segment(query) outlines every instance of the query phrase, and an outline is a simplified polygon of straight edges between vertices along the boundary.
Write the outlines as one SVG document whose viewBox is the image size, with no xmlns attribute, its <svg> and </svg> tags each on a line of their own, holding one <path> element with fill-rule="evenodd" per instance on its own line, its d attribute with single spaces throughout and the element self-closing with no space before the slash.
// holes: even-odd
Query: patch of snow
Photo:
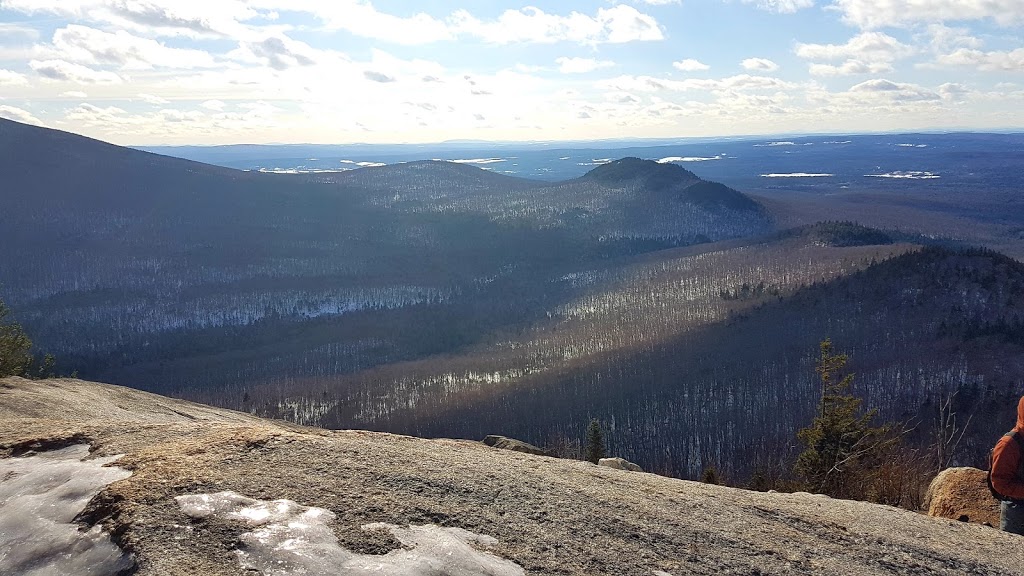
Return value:
<svg viewBox="0 0 1024 576">
<path fill-rule="evenodd" d="M 260 168 L 258 171 L 262 173 L 285 174 L 290 174 L 294 175 L 301 174 L 311 174 L 334 173 L 344 172 L 351 169 L 341 168 L 336 170 L 332 169 L 310 169 L 303 167 L 299 167 L 297 168 Z"/>
<path fill-rule="evenodd" d="M 7 458 L 0 461 L 0 573 L 45 576 L 73 575 L 84 576 L 114 574 L 133 566 L 133 560 L 113 543 L 99 525 L 83 532 L 73 519 L 84 510 L 89 501 L 107 485 L 130 476 L 131 472 L 106 465 L 116 461 L 120 456 L 89 459 L 89 445 L 76 445 L 64 449 L 46 452 L 29 457 Z"/>
<path fill-rule="evenodd" d="M 480 158 L 476 159 L 462 159 L 446 160 L 446 161 L 455 163 L 464 164 L 488 164 L 505 162 L 508 160 L 501 158 Z"/>
<path fill-rule="evenodd" d="M 827 177 L 833 177 L 835 174 L 821 173 L 806 173 L 800 172 L 798 173 L 783 173 L 761 174 L 760 177 L 771 178 L 804 178 Z"/>
<path fill-rule="evenodd" d="M 603 158 L 601 159 L 592 159 L 591 162 L 585 162 L 577 163 L 577 165 L 582 166 L 595 166 L 610 163 L 614 160 L 610 158 Z"/>
<path fill-rule="evenodd" d="M 335 519 L 335 515 L 326 509 L 302 506 L 290 500 L 261 501 L 232 492 L 180 496 L 175 499 L 184 513 L 197 518 L 216 517 L 244 522 L 255 529 L 240 536 L 244 547 L 236 551 L 242 567 L 269 576 L 282 576 L 296 574 L 331 576 L 431 576 L 439 574 L 454 576 L 525 576 L 525 571 L 517 564 L 480 550 L 473 546 L 489 547 L 498 544 L 495 539 L 456 528 L 445 528 L 432 525 L 403 527 L 380 523 L 363 525 L 364 530 L 381 530 L 389 532 L 405 547 L 383 555 L 368 555 L 353 553 L 341 547 L 329 524 Z"/>
<path fill-rule="evenodd" d="M 658 163 L 662 163 L 691 162 L 700 162 L 720 160 L 724 158 L 724 155 L 720 155 L 713 157 L 668 157 L 657 160 Z"/>
<path fill-rule="evenodd" d="M 941 177 L 935 173 L 924 171 L 896 171 L 882 174 L 869 174 L 864 177 L 896 179 L 912 179 L 916 180 L 937 179 Z"/>
<path fill-rule="evenodd" d="M 387 165 L 386 163 L 363 161 L 341 160 L 340 159 L 340 163 L 345 164 L 354 165 L 360 167 L 382 167 Z"/>
</svg>

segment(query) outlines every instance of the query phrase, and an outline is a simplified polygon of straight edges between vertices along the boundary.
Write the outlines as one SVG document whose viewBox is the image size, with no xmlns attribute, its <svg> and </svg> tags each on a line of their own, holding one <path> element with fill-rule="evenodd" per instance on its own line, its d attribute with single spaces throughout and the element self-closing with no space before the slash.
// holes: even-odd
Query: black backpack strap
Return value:
<svg viewBox="0 0 1024 576">
<path fill-rule="evenodd" d="M 1018 474 L 1023 482 L 1024 480 L 1024 435 L 1020 434 L 1016 429 L 1006 434 L 1015 440 L 1020 456 L 1020 462 L 1018 470 Z"/>
<path fill-rule="evenodd" d="M 1013 430 L 1005 434 L 1005 436 L 1009 436 L 1015 440 L 1019 450 L 1021 451 L 1021 456 L 1024 460 L 1024 438 L 1017 430 Z"/>
</svg>

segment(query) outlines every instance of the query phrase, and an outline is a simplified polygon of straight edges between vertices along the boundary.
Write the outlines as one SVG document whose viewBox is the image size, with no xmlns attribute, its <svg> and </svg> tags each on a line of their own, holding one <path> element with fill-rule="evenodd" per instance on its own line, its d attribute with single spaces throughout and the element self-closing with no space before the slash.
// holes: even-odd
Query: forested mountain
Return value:
<svg viewBox="0 0 1024 576">
<path fill-rule="evenodd" d="M 1024 362 L 1024 265 L 995 253 L 895 244 L 851 246 L 848 233 L 829 246 L 817 226 L 789 239 L 704 252 L 674 250 L 624 267 L 581 274 L 573 280 L 588 286 L 572 302 L 553 309 L 534 328 L 462 354 L 380 367 L 341 377 L 325 374 L 290 383 L 292 395 L 267 411 L 284 418 L 334 427 L 374 428 L 423 435 L 481 436 L 496 429 L 546 446 L 579 440 L 582 425 L 595 416 L 608 424 L 612 450 L 653 470 L 692 478 L 710 465 L 742 478 L 760 468 L 778 467 L 795 455 L 794 433 L 814 416 L 820 390 L 813 364 L 817 343 L 827 337 L 851 355 L 857 393 L 887 421 L 907 423 L 914 441 L 931 442 L 937 405 L 955 393 L 962 422 L 976 415 L 961 449 L 963 461 L 981 463 L 994 437 L 1012 420 Z M 249 390 L 252 408 L 276 398 L 277 385 Z"/>
<path fill-rule="evenodd" d="M 424 435 L 474 437 L 501 432 L 543 445 L 573 444 L 591 417 L 604 421 L 613 451 L 656 471 L 691 477 L 710 464 L 740 476 L 790 457 L 795 430 L 809 422 L 817 402 L 813 355 L 824 337 L 851 354 L 857 392 L 886 419 L 928 422 L 932 404 L 957 391 L 958 409 L 979 414 L 963 446 L 966 461 L 984 452 L 995 429 L 1004 427 L 1000 407 L 1022 382 L 1024 272 L 1020 263 L 990 251 L 941 247 L 925 236 L 834 222 L 779 231 L 775 222 L 792 220 L 795 200 L 752 197 L 672 164 L 629 158 L 602 164 L 578 179 L 540 183 L 451 162 L 412 162 L 333 173 L 281 174 L 234 171 L 112 146 L 80 137 L 0 120 L 0 168 L 5 176 L 0 215 L 0 242 L 11 257 L 0 258 L 0 293 L 41 348 L 60 357 L 59 368 L 88 377 L 315 425 L 367 428 Z M 803 213 L 828 213 L 825 197 Z M 926 424 L 912 434 L 927 442 Z"/>
<path fill-rule="evenodd" d="M 740 210 L 668 196 L 653 199 L 642 183 L 605 184 L 590 178 L 553 185 L 503 176 L 481 169 L 448 162 L 418 162 L 334 174 L 284 175 L 237 171 L 121 148 L 66 133 L 0 120 L 0 167 L 5 175 L 4 210 L 0 212 L 0 241 L 14 258 L 0 259 L 0 292 L 42 347 L 61 356 L 68 367 L 121 382 L 120 371 L 143 362 L 202 361 L 182 381 L 203 389 L 240 384 L 236 372 L 250 365 L 239 360 L 258 359 L 251 372 L 265 376 L 291 374 L 293 361 L 323 346 L 342 351 L 341 371 L 454 350 L 502 327 L 527 323 L 544 309 L 535 302 L 557 303 L 568 290 L 549 290 L 549 284 L 594 262 L 611 261 L 653 249 L 763 232 L 772 226 L 762 210 Z M 171 380 L 156 375 L 142 383 L 159 388 Z M 701 182 L 685 172 L 685 185 Z M 228 355 L 210 365 L 208 356 Z M 297 344 L 283 335 L 301 335 Z"/>
<path fill-rule="evenodd" d="M 767 232 L 772 228 L 770 215 L 753 199 L 718 183 L 704 181 L 679 166 L 634 158 L 626 158 L 598 166 L 581 178 L 563 182 L 547 183 L 506 176 L 460 164 L 432 161 L 406 163 L 319 176 L 343 186 L 367 191 L 366 198 L 374 205 L 406 212 L 466 213 L 481 214 L 496 222 L 514 222 L 539 228 L 556 228 L 604 245 L 645 239 L 659 241 L 666 245 L 685 245 Z"/>
</svg>

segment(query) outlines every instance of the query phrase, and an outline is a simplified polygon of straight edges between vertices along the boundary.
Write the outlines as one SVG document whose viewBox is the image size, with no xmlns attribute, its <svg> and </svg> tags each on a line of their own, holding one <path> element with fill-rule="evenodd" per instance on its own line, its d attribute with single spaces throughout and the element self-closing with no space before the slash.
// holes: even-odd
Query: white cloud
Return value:
<svg viewBox="0 0 1024 576">
<path fill-rule="evenodd" d="M 65 119 L 70 120 L 79 120 L 84 121 L 88 124 L 102 124 L 111 126 L 125 123 L 117 118 L 121 115 L 126 114 L 126 111 L 117 107 L 110 107 L 102 108 L 89 103 L 84 103 L 71 110 L 66 114 Z"/>
<path fill-rule="evenodd" d="M 642 13 L 630 6 L 620 4 L 609 8 L 599 8 L 594 17 L 574 11 L 567 16 L 547 13 L 537 7 L 527 7 L 520 10 L 507 10 L 495 21 L 481 21 L 464 10 L 456 11 L 449 20 L 452 27 L 461 34 L 470 35 L 494 44 L 525 43 L 551 43 L 567 41 L 590 45 L 604 43 L 624 43 L 636 41 L 655 41 L 664 39 L 661 27 L 653 17 Z"/>
<path fill-rule="evenodd" d="M 974 49 L 962 48 L 948 54 L 936 56 L 936 63 L 943 66 L 960 67 L 967 67 L 992 72 L 1024 72 L 1024 47 L 1011 51 L 992 51 L 986 52 Z"/>
<path fill-rule="evenodd" d="M 119 66 L 123 69 L 150 69 L 154 67 L 186 69 L 217 66 L 213 56 L 201 50 L 168 47 L 154 40 L 135 36 L 123 30 L 112 33 L 80 25 L 70 24 L 55 31 L 53 37 L 53 44 L 64 59 L 87 64 L 103 64 Z"/>
<path fill-rule="evenodd" d="M 680 4 L 682 0 L 638 0 L 639 3 L 650 5 L 660 6 L 665 5 Z"/>
<path fill-rule="evenodd" d="M 43 122 L 28 111 L 20 108 L 6 105 L 0 105 L 0 118 L 4 118 L 28 124 L 31 124 L 39 126 L 46 126 Z"/>
<path fill-rule="evenodd" d="M 157 113 L 163 122 L 172 123 L 194 123 L 203 121 L 206 117 L 204 113 L 196 110 L 188 111 L 183 111 L 175 109 L 162 109 Z"/>
<path fill-rule="evenodd" d="M 114 72 L 96 70 L 82 65 L 68 62 L 63 60 L 54 59 L 45 61 L 33 60 L 28 64 L 35 72 L 47 80 L 69 82 L 81 84 L 120 84 L 124 80 Z"/>
<path fill-rule="evenodd" d="M 947 83 L 940 86 L 938 91 L 940 95 L 944 100 L 955 101 L 961 101 L 967 98 L 971 94 L 971 90 L 959 83 Z"/>
<path fill-rule="evenodd" d="M 623 92 L 656 92 L 667 91 L 682 92 L 695 90 L 712 91 L 776 90 L 786 90 L 796 88 L 795 84 L 773 77 L 743 74 L 720 79 L 694 79 L 678 80 L 664 79 L 647 76 L 632 76 L 626 75 L 598 82 L 597 86 L 601 88 Z"/>
<path fill-rule="evenodd" d="M 616 63 L 606 60 L 601 60 L 573 57 L 558 57 L 555 62 L 559 67 L 559 71 L 564 74 L 570 74 L 587 73 L 602 68 L 613 67 Z"/>
<path fill-rule="evenodd" d="M 932 48 L 937 51 L 947 51 L 958 47 L 975 48 L 981 48 L 983 44 L 981 40 L 971 35 L 970 30 L 966 28 L 954 28 L 946 26 L 942 24 L 930 24 L 927 29 L 927 35 Z"/>
<path fill-rule="evenodd" d="M 681 71 L 687 72 L 709 70 L 710 66 L 695 59 L 684 59 L 684 60 L 673 62 L 672 66 Z"/>
<path fill-rule="evenodd" d="M 241 42 L 239 48 L 229 53 L 228 58 L 251 63 L 256 63 L 268 66 L 275 70 L 281 71 L 296 67 L 311 66 L 316 63 L 318 52 L 307 44 L 290 38 L 284 34 L 280 34 L 256 40 Z"/>
<path fill-rule="evenodd" d="M 162 97 L 145 93 L 141 93 L 136 96 L 144 102 L 154 105 L 162 105 L 169 104 L 170 101 Z"/>
<path fill-rule="evenodd" d="M 871 29 L 891 26 L 900 27 L 929 22 L 966 21 L 990 19 L 1003 26 L 1010 26 L 1024 22 L 1024 3 L 1019 0 L 834 0 L 833 6 L 842 13 L 845 21 L 865 29 Z"/>
<path fill-rule="evenodd" d="M 890 100 L 902 102 L 939 100 L 940 96 L 936 93 L 914 84 L 893 82 L 885 79 L 873 79 L 858 84 L 850 88 L 849 92 L 853 94 L 862 94 L 882 96 Z"/>
<path fill-rule="evenodd" d="M 20 73 L 4 69 L 0 69 L 0 86 L 27 85 L 28 81 L 26 77 Z"/>
<path fill-rule="evenodd" d="M 39 32 L 35 29 L 21 24 L 0 22 L 0 45 L 18 43 L 35 40 L 39 37 Z"/>
<path fill-rule="evenodd" d="M 447 22 L 423 13 L 418 13 L 408 17 L 401 17 L 379 11 L 367 0 L 254 0 L 253 5 L 282 12 L 301 12 L 310 14 L 319 19 L 330 29 L 347 31 L 355 35 L 400 44 L 414 45 L 454 39 L 454 33 Z"/>
<path fill-rule="evenodd" d="M 262 16 L 244 0 L 0 0 L 0 7 L 32 15 L 39 13 L 53 14 L 78 22 L 85 21 L 106 23 L 120 29 L 159 36 L 212 37 L 240 37 L 245 35 L 248 29 L 242 22 Z"/>
<path fill-rule="evenodd" d="M 794 13 L 798 10 L 813 7 L 816 2 L 813 0 L 741 0 L 746 4 L 754 4 L 759 8 L 765 10 L 778 13 Z"/>
<path fill-rule="evenodd" d="M 372 70 L 364 71 L 363 76 L 368 80 L 379 83 L 388 83 L 395 82 L 396 78 L 381 72 Z"/>
<path fill-rule="evenodd" d="M 830 44 L 797 44 L 795 52 L 799 57 L 809 60 L 828 60 L 851 59 L 874 62 L 890 62 L 913 55 L 915 49 L 886 34 L 878 32 L 864 32 L 852 38 L 844 44 L 840 45 Z"/>
<path fill-rule="evenodd" d="M 368 0 L 337 0 L 330 2 L 318 0 L 251 0 L 252 7 L 283 12 L 300 12 L 309 14 L 324 22 L 327 28 L 345 30 L 352 34 L 398 44 L 416 45 L 456 39 L 460 37 L 472 37 L 494 44 L 574 42 L 583 44 L 620 43 L 663 39 L 662 29 L 655 19 L 631 6 L 620 4 L 607 8 L 599 8 L 593 16 L 577 12 L 566 15 L 552 14 L 533 6 L 507 10 L 494 19 L 480 19 L 466 10 L 458 10 L 443 19 L 423 13 L 402 17 L 379 11 Z"/>
<path fill-rule="evenodd" d="M 744 69 L 752 71 L 760 71 L 771 72 L 779 69 L 779 65 L 771 60 L 762 58 L 749 58 L 742 61 L 741 64 Z"/>
<path fill-rule="evenodd" d="M 1021 71 L 1023 56 L 1005 31 L 951 21 L 919 20 L 904 31 L 858 30 L 827 43 L 792 46 L 809 66 L 803 80 L 768 44 L 746 54 L 770 56 L 795 76 L 776 79 L 775 62 L 750 57 L 737 76 L 708 78 L 712 52 L 691 52 L 682 44 L 665 45 L 659 52 L 679 59 L 650 77 L 600 44 L 662 39 L 669 34 L 650 14 L 662 17 L 652 5 L 663 0 L 603 0 L 574 11 L 556 3 L 510 10 L 469 6 L 471 12 L 440 12 L 437 5 L 355 0 L 0 0 L 0 5 L 38 12 L 24 19 L 43 33 L 42 41 L 23 29 L 3 38 L 12 25 L 0 25 L 0 96 L 64 128 L 124 143 L 222 143 L 226 141 L 438 141 L 451 138 L 529 139 L 731 134 L 737 132 L 783 133 L 808 124 L 831 130 L 930 128 L 949 125 L 1005 127 L 1020 124 L 1024 89 L 996 84 Z M 431 58 L 450 58 L 453 48 L 480 51 L 479 58 L 452 71 Z M 388 42 L 408 44 L 443 43 L 404 52 L 418 55 L 399 58 L 374 49 Z M 627 75 L 586 82 L 552 73 L 590 73 L 607 67 Z M 776 13 L 837 2 L 752 2 Z M 800 38 L 800 19 L 762 15 L 774 25 L 792 25 L 792 35 Z M 539 49 L 514 45 L 564 43 L 535 62 Z M 73 108 L 63 120 L 62 112 L 91 98 L 97 106 Z M 856 78 L 837 91 L 833 77 Z M 837 9 L 819 13 L 836 21 L 845 14 Z M 977 70 L 993 72 L 985 81 L 977 79 Z M 900 63 L 914 56 L 918 68 Z M 542 66 L 515 66 L 518 60 Z M 979 38 L 993 39 L 987 48 Z"/>
<path fill-rule="evenodd" d="M 851 59 L 839 65 L 823 64 L 809 64 L 809 73 L 814 76 L 844 76 L 862 74 L 876 74 L 892 72 L 894 70 L 891 64 L 884 62 L 865 63 L 859 60 Z"/>
</svg>

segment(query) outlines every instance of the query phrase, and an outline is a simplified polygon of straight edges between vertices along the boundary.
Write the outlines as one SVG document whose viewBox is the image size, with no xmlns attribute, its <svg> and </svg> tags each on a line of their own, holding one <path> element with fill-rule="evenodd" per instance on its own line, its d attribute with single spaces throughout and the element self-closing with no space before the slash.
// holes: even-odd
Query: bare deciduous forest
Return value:
<svg viewBox="0 0 1024 576">
<path fill-rule="evenodd" d="M 856 393 L 886 421 L 905 424 L 911 442 L 933 442 L 932 413 L 954 393 L 958 413 L 976 416 L 953 460 L 976 465 L 1009 421 L 1024 378 L 1024 264 L 982 245 L 1021 250 L 996 210 L 1019 211 L 1004 202 L 1005 182 L 988 198 L 979 185 L 968 209 L 952 212 L 955 202 L 902 188 L 872 198 L 787 193 L 750 195 L 704 179 L 676 165 L 629 158 L 601 165 L 579 178 L 557 182 L 529 181 L 450 162 L 415 162 L 336 173 L 281 175 L 237 171 L 129 150 L 75 136 L 0 120 L 0 162 L 6 175 L 0 242 L 18 257 L 0 259 L 0 294 L 41 350 L 58 355 L 60 371 L 311 425 L 469 438 L 498 433 L 546 446 L 578 450 L 586 425 L 596 417 L 605 427 L 609 450 L 654 471 L 692 479 L 711 466 L 736 479 L 787 465 L 798 451 L 794 434 L 814 416 L 818 391 L 813 364 L 818 342 L 828 337 L 850 355 Z"/>
</svg>

